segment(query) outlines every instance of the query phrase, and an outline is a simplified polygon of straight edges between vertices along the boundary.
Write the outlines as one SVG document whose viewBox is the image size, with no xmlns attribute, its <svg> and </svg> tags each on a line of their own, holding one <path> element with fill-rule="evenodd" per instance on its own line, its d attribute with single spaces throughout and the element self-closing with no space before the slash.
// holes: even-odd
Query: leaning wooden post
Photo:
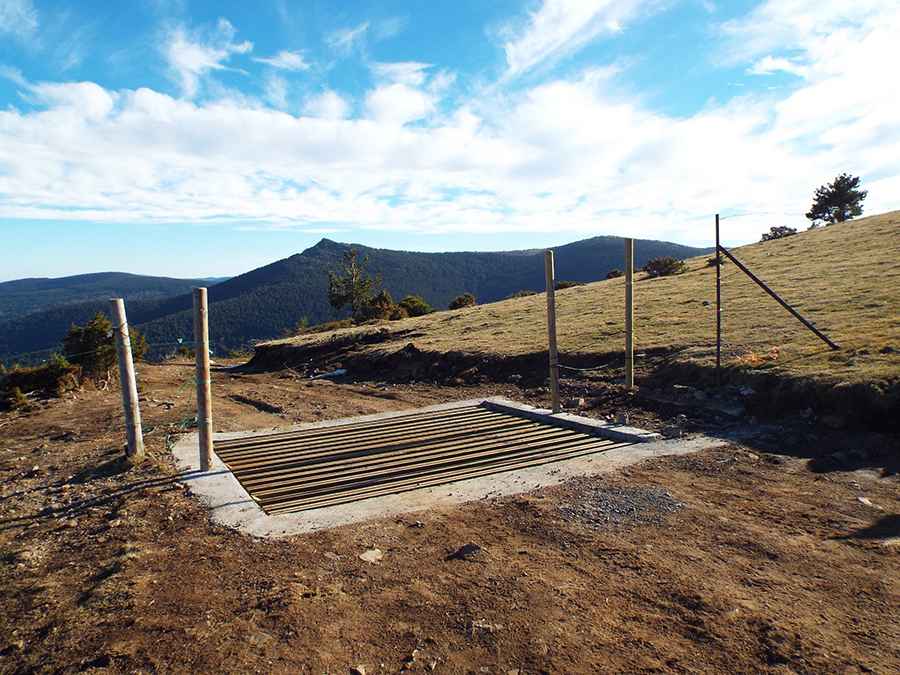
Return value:
<svg viewBox="0 0 900 675">
<path fill-rule="evenodd" d="M 628 389 L 633 389 L 635 385 L 634 370 L 634 321 L 633 288 L 634 266 L 634 240 L 626 237 L 625 242 L 625 384 Z"/>
<path fill-rule="evenodd" d="M 142 435 L 142 428 L 137 389 L 130 339 L 123 298 L 115 298 L 110 300 L 112 311 L 117 355 L 123 406 L 125 416 L 127 444 L 126 457 L 132 461 L 138 461 L 142 459 L 145 453 Z"/>
<path fill-rule="evenodd" d="M 547 301 L 548 346 L 552 413 L 561 413 L 559 386 L 559 366 L 557 344 L 556 321 L 555 284 L 554 255 L 553 251 L 548 249 L 545 254 L 546 293 Z"/>
<path fill-rule="evenodd" d="M 194 342 L 196 361 L 196 373 L 197 395 L 199 442 L 200 466 L 202 471 L 209 471 L 213 447 L 212 440 L 211 388 L 210 371 L 207 297 L 207 288 L 193 288 L 194 326 Z"/>
</svg>

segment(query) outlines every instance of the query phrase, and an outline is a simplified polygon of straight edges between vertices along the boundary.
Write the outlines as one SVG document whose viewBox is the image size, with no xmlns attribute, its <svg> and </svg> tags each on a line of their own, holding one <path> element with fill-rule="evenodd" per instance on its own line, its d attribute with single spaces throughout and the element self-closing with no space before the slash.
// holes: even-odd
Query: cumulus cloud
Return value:
<svg viewBox="0 0 900 675">
<path fill-rule="evenodd" d="M 192 97 L 197 94 L 200 79 L 210 71 L 227 69 L 225 63 L 235 54 L 243 54 L 252 51 L 253 45 L 250 41 L 234 42 L 236 31 L 228 20 L 220 18 L 212 30 L 202 31 L 191 31 L 180 25 L 168 31 L 163 44 L 163 54 L 176 80 L 185 96 Z"/>
<path fill-rule="evenodd" d="M 0 0 L 0 35 L 6 34 L 24 41 L 35 35 L 38 28 L 39 20 L 38 13 L 31 0 Z"/>
<path fill-rule="evenodd" d="M 327 90 L 319 94 L 311 97 L 306 102 L 304 106 L 304 113 L 311 116 L 324 119 L 333 120 L 346 118 L 350 112 L 350 106 L 348 102 L 336 92 L 332 90 Z"/>
<path fill-rule="evenodd" d="M 596 0 L 589 2 L 582 0 L 542 0 L 541 5 L 529 15 L 527 21 L 517 26 L 507 25 L 500 31 L 506 38 L 503 46 L 507 63 L 507 76 L 517 76 L 543 63 L 552 62 L 576 52 L 600 36 L 618 33 L 622 30 L 624 23 L 632 19 L 642 10 L 650 10 L 660 3 L 650 0 Z"/>
<path fill-rule="evenodd" d="M 726 242 L 752 240 L 773 224 L 801 225 L 813 188 L 845 170 L 860 174 L 869 192 L 868 213 L 900 207 L 900 96 L 884 82 L 884 64 L 900 62 L 900 8 L 894 7 L 874 18 L 863 12 L 835 25 L 829 34 L 814 31 L 806 41 L 792 40 L 792 57 L 768 46 L 741 64 L 744 69 L 770 55 L 803 64 L 809 71 L 791 89 L 757 93 L 708 105 L 693 115 L 662 114 L 617 86 L 617 68 L 595 68 L 576 76 L 450 104 L 429 88 L 437 76 L 417 78 L 424 68 L 389 68 L 366 95 L 356 117 L 338 92 L 327 90 L 305 101 L 302 116 L 235 99 L 208 101 L 179 98 L 145 88 L 113 91 L 93 83 L 27 84 L 28 105 L 0 109 L 0 218 L 91 220 L 115 222 L 222 222 L 305 229 L 352 227 L 433 233 L 555 231 L 643 236 L 709 245 L 712 212 L 756 214 L 724 222 Z"/>
<path fill-rule="evenodd" d="M 781 57 L 767 56 L 755 62 L 748 70 L 748 73 L 754 75 L 770 75 L 779 72 L 786 72 L 801 77 L 805 77 L 808 71 L 807 67 L 790 59 Z"/>
<path fill-rule="evenodd" d="M 366 110 L 371 117 L 378 122 L 390 125 L 402 125 L 426 117 L 434 108 L 434 102 L 431 96 L 413 87 L 400 83 L 394 83 L 378 87 L 370 92 L 366 97 Z"/>
<path fill-rule="evenodd" d="M 262 63 L 277 69 L 293 71 L 300 71 L 309 69 L 309 65 L 305 60 L 301 52 L 282 50 L 275 55 L 270 57 L 256 57 L 252 60 Z"/>
</svg>

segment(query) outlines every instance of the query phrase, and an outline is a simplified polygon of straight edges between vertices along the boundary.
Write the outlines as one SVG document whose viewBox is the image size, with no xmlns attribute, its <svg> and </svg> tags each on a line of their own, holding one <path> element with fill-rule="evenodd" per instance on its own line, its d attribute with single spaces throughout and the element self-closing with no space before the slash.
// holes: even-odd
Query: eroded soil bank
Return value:
<svg viewBox="0 0 900 675">
<path fill-rule="evenodd" d="M 900 431 L 900 378 L 856 383 L 783 376 L 762 369 L 724 368 L 720 382 L 713 367 L 679 358 L 679 351 L 659 349 L 640 353 L 636 377 L 645 398 L 690 407 L 706 407 L 733 415 L 746 415 L 776 420 L 798 416 L 819 422 L 831 429 L 849 428 L 890 431 Z M 314 375 L 342 369 L 347 371 L 345 380 L 380 380 L 388 382 L 425 382 L 458 386 L 468 384 L 508 383 L 535 388 L 545 387 L 547 379 L 547 352 L 510 357 L 456 351 L 439 353 L 419 350 L 412 341 L 400 350 L 382 351 L 367 348 L 378 342 L 378 333 L 370 333 L 361 342 L 357 336 L 348 336 L 311 346 L 288 344 L 259 345 L 247 366 L 248 370 L 268 371 L 291 368 L 304 375 Z M 581 382 L 611 384 L 622 381 L 624 363 L 621 353 L 607 354 L 567 354 L 562 359 L 562 378 L 575 386 L 569 388 L 575 396 Z"/>
</svg>

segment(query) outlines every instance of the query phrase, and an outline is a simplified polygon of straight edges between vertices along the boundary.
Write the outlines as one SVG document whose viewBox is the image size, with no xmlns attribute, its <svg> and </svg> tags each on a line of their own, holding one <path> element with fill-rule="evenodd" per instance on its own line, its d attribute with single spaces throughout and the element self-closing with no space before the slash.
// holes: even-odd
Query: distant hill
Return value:
<svg viewBox="0 0 900 675">
<path fill-rule="evenodd" d="M 200 282 L 210 283 L 210 280 L 179 279 L 114 272 L 105 272 L 54 278 L 27 278 L 0 283 L 0 322 L 61 306 L 108 298 L 115 295 L 132 300 L 168 297 L 188 292 Z"/>
<path fill-rule="evenodd" d="M 296 326 L 303 318 L 314 324 L 337 317 L 327 301 L 327 272 L 340 264 L 344 252 L 353 247 L 368 258 L 368 270 L 381 275 L 385 286 L 397 300 L 412 292 L 421 295 L 436 308 L 445 308 L 454 297 L 464 292 L 474 293 L 480 303 L 499 300 L 521 290 L 542 290 L 544 285 L 543 251 L 424 253 L 377 249 L 325 239 L 307 250 L 209 287 L 211 341 L 218 352 L 246 346 L 257 340 L 278 336 L 284 329 Z M 58 344 L 70 324 L 85 321 L 98 310 L 107 311 L 107 301 L 91 302 L 54 308 L 10 322 L 0 323 L 0 356 L 50 347 Z M 141 328 L 150 343 L 173 343 L 180 339 L 192 339 L 192 299 L 189 292 L 165 298 L 125 299 L 130 323 Z M 623 265 L 623 240 L 617 237 L 596 237 L 555 248 L 558 280 L 586 282 L 605 278 L 608 271 Z M 654 257 L 668 255 L 683 259 L 703 253 L 707 250 L 649 240 L 637 240 L 636 260 L 639 265 Z"/>
</svg>

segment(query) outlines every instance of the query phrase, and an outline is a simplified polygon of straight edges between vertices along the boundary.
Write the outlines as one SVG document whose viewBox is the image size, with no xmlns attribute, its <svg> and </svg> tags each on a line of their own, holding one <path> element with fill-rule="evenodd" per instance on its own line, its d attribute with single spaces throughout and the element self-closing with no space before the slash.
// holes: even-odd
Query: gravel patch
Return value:
<svg viewBox="0 0 900 675">
<path fill-rule="evenodd" d="M 656 486 L 618 487 L 589 485 L 581 485 L 576 488 L 566 501 L 559 506 L 560 513 L 565 520 L 580 523 L 595 529 L 649 524 L 658 525 L 662 523 L 667 515 L 683 508 L 684 504 L 677 501 L 666 489 Z"/>
</svg>

